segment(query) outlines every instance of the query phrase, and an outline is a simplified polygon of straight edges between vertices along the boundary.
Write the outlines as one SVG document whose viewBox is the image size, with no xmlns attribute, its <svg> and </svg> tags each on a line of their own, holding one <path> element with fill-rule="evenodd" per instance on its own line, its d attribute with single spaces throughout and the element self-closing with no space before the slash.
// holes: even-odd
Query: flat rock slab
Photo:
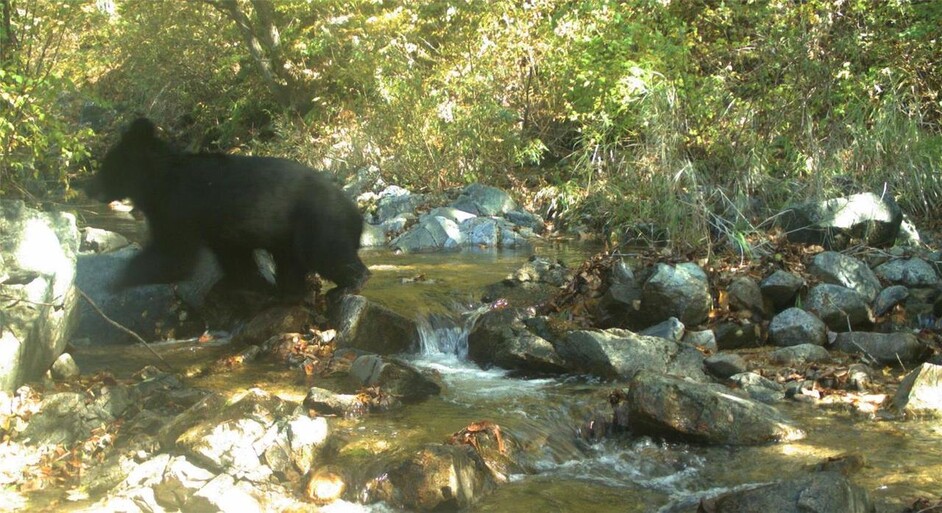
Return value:
<svg viewBox="0 0 942 513">
<path fill-rule="evenodd" d="M 771 406 L 738 396 L 720 386 L 714 387 L 652 372 L 639 372 L 631 382 L 628 394 L 629 414 L 629 423 L 632 430 L 672 438 L 712 444 L 752 445 L 804 438 L 804 433 L 793 425 Z"/>
</svg>

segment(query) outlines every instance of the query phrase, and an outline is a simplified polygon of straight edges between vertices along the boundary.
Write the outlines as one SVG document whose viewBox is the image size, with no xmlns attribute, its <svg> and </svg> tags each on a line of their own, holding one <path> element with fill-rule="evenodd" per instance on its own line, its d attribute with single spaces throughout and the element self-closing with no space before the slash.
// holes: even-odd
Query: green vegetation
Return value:
<svg viewBox="0 0 942 513">
<path fill-rule="evenodd" d="M 423 190 L 481 181 L 514 189 L 534 207 L 566 224 L 587 224 L 618 239 L 626 227 L 647 224 L 663 227 L 677 248 L 703 248 L 718 231 L 737 245 L 774 208 L 793 200 L 860 190 L 891 191 L 909 214 L 928 218 L 942 207 L 942 72 L 942 1 L 774 0 L 770 1 L 460 0 L 417 2 L 370 0 L 71 0 L 1 0 L 3 19 L 0 35 L 0 191 L 7 195 L 35 194 L 64 183 L 106 145 L 109 131 L 136 114 L 147 114 L 175 137 L 195 148 L 283 155 L 341 173 L 376 165 L 388 181 Z M 87 101 L 114 111 L 114 121 L 98 137 L 76 122 Z"/>
</svg>

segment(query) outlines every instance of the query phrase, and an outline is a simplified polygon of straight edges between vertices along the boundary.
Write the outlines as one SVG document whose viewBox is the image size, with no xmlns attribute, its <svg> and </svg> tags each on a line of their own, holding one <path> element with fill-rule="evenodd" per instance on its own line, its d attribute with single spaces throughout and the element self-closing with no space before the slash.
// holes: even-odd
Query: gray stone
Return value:
<svg viewBox="0 0 942 513">
<path fill-rule="evenodd" d="M 116 250 L 126 246 L 130 243 L 127 238 L 117 233 L 92 227 L 86 227 L 81 230 L 80 252 L 104 253 Z"/>
<path fill-rule="evenodd" d="M 686 331 L 682 340 L 682 343 L 696 348 L 701 351 L 710 354 L 715 353 L 719 349 L 717 344 L 715 335 L 712 330 L 692 331 Z"/>
<path fill-rule="evenodd" d="M 783 400 L 785 395 L 783 386 L 754 372 L 745 372 L 728 377 L 730 381 L 737 385 L 739 389 L 745 392 L 751 399 L 765 403 L 770 404 Z"/>
<path fill-rule="evenodd" d="M 877 276 L 893 284 L 904 285 L 908 287 L 933 287 L 939 284 L 941 280 L 935 269 L 927 261 L 917 258 L 912 258 L 908 259 L 895 259 L 878 266 L 874 270 Z"/>
<path fill-rule="evenodd" d="M 545 229 L 545 223 L 541 216 L 534 213 L 528 212 L 521 210 L 514 210 L 506 213 L 505 218 L 512 223 L 516 225 L 528 228 L 537 234 L 543 233 Z"/>
<path fill-rule="evenodd" d="M 825 251 L 815 256 L 809 266 L 809 271 L 824 282 L 845 287 L 856 291 L 863 295 L 868 301 L 872 301 L 876 296 L 882 287 L 876 275 L 865 263 L 855 258 L 832 251 Z"/>
<path fill-rule="evenodd" d="M 812 202 L 787 208 L 776 217 L 778 224 L 784 228 L 788 241 L 822 245 L 827 248 L 839 249 L 847 246 L 851 238 L 862 238 L 868 245 L 877 247 L 892 245 L 896 239 L 903 217 L 901 210 L 891 196 L 881 196 L 871 193 L 863 193 L 846 197 L 817 202 Z"/>
<path fill-rule="evenodd" d="M 798 308 L 790 308 L 783 311 L 774 317 L 769 326 L 769 338 L 774 345 L 781 346 L 793 346 L 803 344 L 812 344 L 823 346 L 827 341 L 825 324 L 813 314 Z"/>
<path fill-rule="evenodd" d="M 59 380 L 67 380 L 80 376 L 80 371 L 79 367 L 69 353 L 62 353 L 52 365 L 50 370 L 53 378 Z"/>
<path fill-rule="evenodd" d="M 566 363 L 557 353 L 552 343 L 528 330 L 521 319 L 522 311 L 509 308 L 486 311 L 475 323 L 468 336 L 468 355 L 471 360 L 485 367 L 494 365 L 506 369 L 519 371 L 528 374 L 561 373 L 566 370 Z"/>
<path fill-rule="evenodd" d="M 781 270 L 777 270 L 761 281 L 759 286 L 762 294 L 770 300 L 776 309 L 779 309 L 794 305 L 795 300 L 800 289 L 805 286 L 805 281 L 800 277 L 794 274 Z"/>
<path fill-rule="evenodd" d="M 893 285 L 882 290 L 873 301 L 873 305 L 874 315 L 878 316 L 882 316 L 888 313 L 896 306 L 905 302 L 908 298 L 910 294 L 908 288 L 902 285 Z"/>
<path fill-rule="evenodd" d="M 328 316 L 338 332 L 337 347 L 348 347 L 381 354 L 403 353 L 418 347 L 419 340 L 418 329 L 415 322 L 389 309 L 371 301 L 362 296 L 348 295 L 341 298 L 339 304 L 330 305 Z"/>
<path fill-rule="evenodd" d="M 722 350 L 734 349 L 750 347 L 755 347 L 759 345 L 759 326 L 746 320 L 742 320 L 737 322 L 731 321 L 721 322 L 714 327 L 714 331 L 717 347 Z"/>
<path fill-rule="evenodd" d="M 676 342 L 680 342 L 684 337 L 685 331 L 685 327 L 675 316 L 670 318 L 658 324 L 649 327 L 639 332 L 640 335 L 664 338 Z"/>
<path fill-rule="evenodd" d="M 79 247 L 79 237 L 74 215 L 61 213 L 45 213 L 29 208 L 21 201 L 0 200 L 0 390 L 11 391 L 27 381 L 39 379 L 63 351 L 74 327 L 77 296 L 75 285 L 76 257 Z"/>
<path fill-rule="evenodd" d="M 467 186 L 462 192 L 458 199 L 454 202 L 453 207 L 476 215 L 489 216 L 503 215 L 517 209 L 517 205 L 508 193 L 500 189 L 476 183 Z"/>
<path fill-rule="evenodd" d="M 780 441 L 796 440 L 804 437 L 804 433 L 787 420 L 774 408 L 765 404 L 734 396 L 724 387 L 713 387 L 649 371 L 638 372 L 631 382 L 628 393 L 629 413 L 629 422 L 633 431 L 704 443 L 739 445 L 754 445 Z"/>
<path fill-rule="evenodd" d="M 752 278 L 745 276 L 741 276 L 733 279 L 727 289 L 730 307 L 734 310 L 745 311 L 749 311 L 758 315 L 764 315 L 765 311 L 763 300 L 762 292 L 758 284 Z"/>
<path fill-rule="evenodd" d="M 924 363 L 908 374 L 902 381 L 893 400 L 893 407 L 899 411 L 911 414 L 929 414 L 933 416 L 942 416 L 942 366 Z"/>
<path fill-rule="evenodd" d="M 408 253 L 444 249 L 455 249 L 465 242 L 459 226 L 453 221 L 440 216 L 425 216 L 413 228 L 394 239 L 390 244 L 392 248 Z"/>
<path fill-rule="evenodd" d="M 882 365 L 888 365 L 909 364 L 922 361 L 929 355 L 930 351 L 928 346 L 911 333 L 898 332 L 889 334 L 865 332 L 849 332 L 847 333 L 839 333 L 833 345 L 834 349 L 847 353 L 861 354 L 873 360 L 873 362 Z"/>
<path fill-rule="evenodd" d="M 594 374 L 606 378 L 629 379 L 642 370 L 650 370 L 686 376 L 697 381 L 708 381 L 702 369 L 702 355 L 696 350 L 662 338 L 642 336 L 626 330 L 616 329 L 602 330 L 578 330 L 569 332 L 559 339 L 553 342 L 557 352 L 565 360 L 572 370 Z"/>
<path fill-rule="evenodd" d="M 672 266 L 661 263 L 657 264 L 654 272 L 644 285 L 641 294 L 641 310 L 651 324 L 675 317 L 687 326 L 694 326 L 705 321 L 712 305 L 708 276 L 700 267 L 693 263 L 687 262 Z"/>
<path fill-rule="evenodd" d="M 780 365 L 798 366 L 810 363 L 820 363 L 830 361 L 830 355 L 827 350 L 819 345 L 809 343 L 784 347 L 773 351 L 770 355 L 770 362 Z"/>
<path fill-rule="evenodd" d="M 753 488 L 728 492 L 717 497 L 703 500 L 699 510 L 715 513 L 752 513 L 765 512 L 788 513 L 874 513 L 875 508 L 866 490 L 850 481 L 838 472 L 817 472 L 811 474 Z"/>
<path fill-rule="evenodd" d="M 709 373 L 721 379 L 725 379 L 737 374 L 745 372 L 747 368 L 747 363 L 743 357 L 734 353 L 719 353 L 709 357 L 704 360 L 704 364 Z"/>
<path fill-rule="evenodd" d="M 411 403 L 423 400 L 430 396 L 439 394 L 441 390 L 440 386 L 412 367 L 402 362 L 388 360 L 377 355 L 362 355 L 355 359 L 350 368 L 350 375 L 357 380 L 361 387 L 379 386 L 384 391 L 394 396 L 405 403 Z"/>
<path fill-rule="evenodd" d="M 829 284 L 819 284 L 811 289 L 806 299 L 805 308 L 809 311 L 816 314 L 832 331 L 845 332 L 854 329 L 869 327 L 873 321 L 872 313 L 869 307 L 867 298 L 858 292 L 842 286 Z"/>
</svg>

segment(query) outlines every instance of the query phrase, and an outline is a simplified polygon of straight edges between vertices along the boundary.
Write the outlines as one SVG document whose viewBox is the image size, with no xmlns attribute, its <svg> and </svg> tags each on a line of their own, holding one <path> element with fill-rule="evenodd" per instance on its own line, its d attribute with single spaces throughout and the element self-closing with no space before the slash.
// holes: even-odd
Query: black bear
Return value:
<svg viewBox="0 0 942 513">
<path fill-rule="evenodd" d="M 106 202 L 128 198 L 145 214 L 152 239 L 124 270 L 117 286 L 126 287 L 152 283 L 168 283 L 187 279 L 195 264 L 201 247 L 208 248 L 218 260 L 226 282 L 241 288 L 255 288 L 265 284 L 252 254 L 255 249 L 268 250 L 275 264 L 276 284 L 279 293 L 290 296 L 304 294 L 306 274 L 315 273 L 335 283 L 340 291 L 357 291 L 368 278 L 369 272 L 358 256 L 363 225 L 362 217 L 355 204 L 325 175 L 293 161 L 277 158 L 178 152 L 157 136 L 155 126 L 148 119 L 140 118 L 132 123 L 115 146 L 108 151 L 90 187 L 90 194 Z"/>
</svg>

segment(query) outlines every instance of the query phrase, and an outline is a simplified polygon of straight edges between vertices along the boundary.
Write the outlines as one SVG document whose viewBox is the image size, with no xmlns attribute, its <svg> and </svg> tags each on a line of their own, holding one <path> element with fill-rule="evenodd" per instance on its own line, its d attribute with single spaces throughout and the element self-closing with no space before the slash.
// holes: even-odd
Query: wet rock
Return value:
<svg viewBox="0 0 942 513">
<path fill-rule="evenodd" d="M 721 350 L 755 347 L 759 345 L 759 326 L 746 320 L 732 321 L 721 322 L 714 327 L 714 331 L 717 347 Z"/>
<path fill-rule="evenodd" d="M 838 334 L 832 348 L 846 353 L 863 355 L 877 364 L 884 365 L 890 365 L 907 364 L 924 361 L 930 353 L 928 346 L 911 333 L 898 332 L 889 334 L 866 332 L 850 332 Z"/>
<path fill-rule="evenodd" d="M 878 266 L 874 270 L 877 276 L 891 283 L 911 287 L 933 287 L 938 285 L 941 281 L 935 269 L 927 262 L 919 258 L 911 258 L 909 259 L 895 259 Z"/>
<path fill-rule="evenodd" d="M 527 262 L 508 276 L 508 279 L 521 283 L 526 282 L 533 282 L 546 283 L 553 286 L 558 287 L 565 285 L 572 279 L 573 272 L 561 261 L 533 255 L 529 258 Z"/>
<path fill-rule="evenodd" d="M 779 441 L 795 440 L 803 437 L 804 433 L 789 422 L 775 409 L 765 404 L 734 396 L 724 387 L 704 385 L 652 372 L 643 371 L 637 374 L 631 382 L 628 394 L 630 426 L 636 432 L 706 443 L 740 445 L 753 445 Z"/>
<path fill-rule="evenodd" d="M 676 317 L 671 317 L 665 321 L 645 329 L 639 332 L 640 335 L 657 337 L 662 338 L 676 342 L 680 342 L 684 338 L 685 330 L 685 326 Z"/>
<path fill-rule="evenodd" d="M 339 473 L 329 468 L 319 468 L 312 474 L 305 487 L 305 496 L 316 504 L 323 505 L 340 499 L 346 489 L 346 483 L 343 476 Z"/>
<path fill-rule="evenodd" d="M 262 344 L 273 337 L 286 333 L 299 333 L 304 332 L 306 327 L 312 324 L 313 318 L 310 311 L 302 305 L 290 305 L 285 304 L 270 307 L 260 312 L 251 318 L 242 330 L 233 337 L 233 344 L 238 345 Z"/>
<path fill-rule="evenodd" d="M 522 321 L 522 310 L 505 308 L 488 311 L 479 318 L 468 335 L 468 355 L 471 360 L 484 367 L 495 365 L 505 369 L 521 371 L 526 374 L 557 374 L 566 371 L 566 364 L 550 342 L 528 330 Z"/>
<path fill-rule="evenodd" d="M 111 252 L 129 245 L 128 239 L 120 234 L 106 230 L 90 227 L 86 227 L 81 230 L 81 238 L 79 250 L 83 252 L 100 253 L 104 253 Z"/>
<path fill-rule="evenodd" d="M 775 217 L 783 228 L 789 241 L 810 244 L 818 244 L 827 248 L 840 249 L 846 247 L 851 238 L 862 238 L 868 245 L 878 247 L 892 245 L 896 239 L 903 217 L 901 209 L 890 196 L 881 196 L 871 193 L 864 193 L 818 202 L 812 202 L 787 208 Z"/>
<path fill-rule="evenodd" d="M 886 314 L 896 306 L 905 302 L 909 296 L 909 289 L 902 285 L 893 285 L 882 290 L 873 301 L 873 305 L 874 315 L 878 316 L 882 316 Z"/>
<path fill-rule="evenodd" d="M 334 304 L 329 308 L 328 315 L 333 325 L 337 327 L 337 348 L 354 348 L 380 354 L 390 354 L 406 352 L 418 346 L 419 335 L 415 322 L 361 296 L 348 295 L 341 298 L 338 304 Z"/>
<path fill-rule="evenodd" d="M 705 272 L 696 264 L 687 262 L 675 266 L 659 263 L 651 276 L 644 284 L 641 295 L 641 310 L 651 324 L 675 317 L 687 326 L 694 326 L 705 321 L 712 304 L 708 278 Z"/>
<path fill-rule="evenodd" d="M 865 263 L 855 258 L 832 251 L 826 251 L 815 255 L 809 267 L 809 271 L 825 283 L 842 286 L 858 292 L 870 302 L 874 299 L 882 287 L 876 275 Z"/>
<path fill-rule="evenodd" d="M 350 375 L 362 386 L 372 387 L 377 386 L 383 391 L 395 397 L 405 403 L 411 403 L 423 400 L 432 395 L 438 395 L 442 389 L 439 385 L 406 363 L 386 359 L 377 355 L 362 355 L 355 359 L 350 368 Z"/>
<path fill-rule="evenodd" d="M 374 499 L 386 501 L 397 506 L 418 511 L 455 511 L 471 506 L 496 487 L 492 474 L 472 447 L 465 445 L 427 445 L 409 458 L 386 472 L 384 479 L 378 480 Z"/>
<path fill-rule="evenodd" d="M 794 274 L 781 270 L 777 270 L 760 282 L 760 289 L 763 295 L 771 301 L 776 310 L 780 310 L 793 305 L 800 289 L 805 286 L 804 280 L 800 277 Z"/>
<path fill-rule="evenodd" d="M 604 378 L 629 379 L 642 370 L 650 370 L 687 376 L 697 381 L 708 381 L 702 369 L 702 355 L 696 350 L 659 337 L 642 336 L 626 330 L 616 329 L 602 330 L 578 330 L 569 332 L 554 342 L 558 354 L 563 357 L 572 370 L 591 373 Z"/>
<path fill-rule="evenodd" d="M 784 387 L 778 383 L 753 372 L 745 372 L 728 377 L 730 382 L 734 383 L 738 388 L 744 392 L 752 399 L 763 403 L 770 404 L 783 400 L 785 396 Z"/>
<path fill-rule="evenodd" d="M 746 490 L 734 491 L 714 498 L 702 500 L 698 511 L 714 513 L 740 513 L 763 512 L 790 513 L 872 513 L 876 510 L 866 490 L 849 481 L 846 477 L 836 472 L 819 472 Z"/>
<path fill-rule="evenodd" d="M 741 311 L 748 311 L 758 315 L 765 315 L 765 310 L 762 293 L 758 283 L 750 277 L 746 276 L 739 276 L 732 280 L 727 289 L 731 309 Z"/>
<path fill-rule="evenodd" d="M 802 344 L 811 344 L 823 346 L 827 341 L 825 324 L 814 315 L 802 309 L 793 307 L 782 311 L 773 318 L 769 326 L 769 339 L 775 345 L 784 347 Z"/>
<path fill-rule="evenodd" d="M 0 390 L 12 391 L 26 381 L 38 380 L 63 351 L 75 325 L 75 312 L 78 296 L 75 289 L 76 257 L 79 247 L 78 232 L 73 215 L 62 213 L 44 213 L 28 207 L 20 200 L 0 200 L 0 363 Z"/>
<path fill-rule="evenodd" d="M 357 417 L 362 415 L 369 411 L 369 406 L 356 395 L 350 394 L 341 394 L 325 389 L 317 387 L 312 387 L 308 391 L 303 403 L 308 408 L 314 411 L 319 415 L 337 415 L 347 417 Z"/>
<path fill-rule="evenodd" d="M 718 353 L 705 359 L 704 364 L 709 373 L 721 379 L 729 378 L 731 376 L 745 372 L 747 368 L 747 363 L 743 357 L 734 353 Z"/>
<path fill-rule="evenodd" d="M 795 366 L 800 366 L 809 363 L 818 363 L 830 361 L 830 355 L 826 349 L 819 345 L 815 344 L 799 344 L 780 348 L 770 353 L 770 361 L 778 365 Z"/>
<path fill-rule="evenodd" d="M 942 366 L 924 363 L 908 374 L 902 381 L 893 400 L 893 406 L 896 410 L 910 414 L 916 414 L 942 416 Z"/>
<path fill-rule="evenodd" d="M 805 308 L 819 317 L 829 329 L 839 332 L 846 332 L 851 330 L 869 327 L 873 321 L 872 313 L 869 307 L 867 298 L 858 292 L 842 286 L 829 284 L 819 284 L 811 289 L 806 299 Z"/>
<path fill-rule="evenodd" d="M 384 226 L 364 223 L 360 241 L 360 245 L 364 248 L 381 247 L 386 245 L 387 240 L 387 231 Z"/>
<path fill-rule="evenodd" d="M 466 186 L 452 207 L 480 216 L 492 216 L 503 215 L 517 209 L 517 205 L 508 193 L 500 189 L 477 183 Z"/>
</svg>

